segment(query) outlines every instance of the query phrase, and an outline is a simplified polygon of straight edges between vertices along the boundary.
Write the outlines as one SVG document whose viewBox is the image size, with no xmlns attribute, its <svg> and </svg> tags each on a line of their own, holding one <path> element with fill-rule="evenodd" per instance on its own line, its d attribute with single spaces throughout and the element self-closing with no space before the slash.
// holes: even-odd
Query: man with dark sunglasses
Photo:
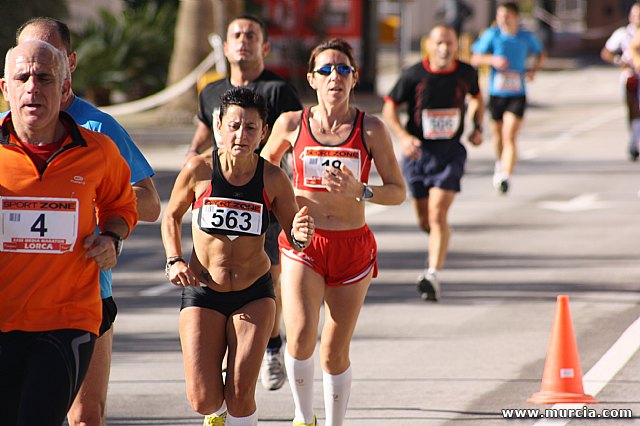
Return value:
<svg viewBox="0 0 640 426">
<path fill-rule="evenodd" d="M 467 140 L 474 145 L 482 143 L 482 122 L 484 107 L 478 83 L 477 71 L 468 64 L 457 60 L 458 43 L 456 34 L 452 27 L 445 25 L 438 25 L 430 32 L 427 43 L 428 57 L 404 71 L 385 100 L 382 112 L 387 124 L 399 142 L 404 156 L 402 166 L 404 175 L 412 195 L 420 227 L 429 234 L 427 266 L 423 274 L 418 277 L 417 288 L 424 300 L 438 301 L 440 297 L 439 270 L 443 267 L 448 247 L 450 232 L 447 220 L 448 211 L 460 186 L 467 154 L 460 140 L 463 134 L 467 95 L 469 99 L 468 111 L 473 120 L 473 128 Z M 408 104 L 408 120 L 405 127 L 399 122 L 398 107 L 404 103 Z"/>
<path fill-rule="evenodd" d="M 246 86 L 263 96 L 268 102 L 267 132 L 259 148 L 260 150 L 266 141 L 275 121 L 282 112 L 300 110 L 302 107 L 294 88 L 280 76 L 266 69 L 264 61 L 270 49 L 264 22 L 256 16 L 246 14 L 235 17 L 229 24 L 224 45 L 224 53 L 230 65 L 230 72 L 227 77 L 209 84 L 203 89 L 199 97 L 199 121 L 184 163 L 192 157 L 213 148 L 217 149 L 216 143 L 220 143 L 215 124 L 218 120 L 222 94 L 233 87 Z M 265 237 L 265 249 L 272 263 L 271 272 L 276 294 L 276 319 L 264 359 L 261 374 L 261 382 L 267 390 L 276 390 L 282 387 L 286 378 L 283 361 L 282 339 L 280 335 L 280 325 L 281 307 L 279 285 L 280 267 L 278 239 L 281 227 L 273 216 Z"/>
</svg>

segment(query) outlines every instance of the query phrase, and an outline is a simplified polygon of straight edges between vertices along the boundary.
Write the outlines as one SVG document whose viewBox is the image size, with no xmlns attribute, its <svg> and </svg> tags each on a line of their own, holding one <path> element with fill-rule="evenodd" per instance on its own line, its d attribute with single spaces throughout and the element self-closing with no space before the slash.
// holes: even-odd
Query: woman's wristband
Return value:
<svg viewBox="0 0 640 426">
<path fill-rule="evenodd" d="M 169 277 L 169 273 L 171 266 L 175 264 L 175 263 L 182 262 L 186 264 L 186 262 L 182 257 L 178 256 L 170 256 L 172 257 L 168 257 L 166 262 L 165 269 L 165 274 L 167 278 Z"/>
<path fill-rule="evenodd" d="M 294 246 L 296 246 L 298 252 L 299 251 L 303 251 L 309 244 L 309 242 L 303 243 L 296 239 L 294 235 L 294 231 L 292 227 L 291 230 L 290 235 Z"/>
</svg>

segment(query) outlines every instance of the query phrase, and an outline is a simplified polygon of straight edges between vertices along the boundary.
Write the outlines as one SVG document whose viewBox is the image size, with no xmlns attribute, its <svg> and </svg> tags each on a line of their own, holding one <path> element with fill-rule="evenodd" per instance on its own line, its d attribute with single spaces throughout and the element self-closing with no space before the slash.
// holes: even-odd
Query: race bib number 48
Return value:
<svg viewBox="0 0 640 426">
<path fill-rule="evenodd" d="M 422 118 L 423 138 L 432 140 L 437 139 L 450 139 L 454 137 L 458 131 L 461 121 L 460 109 L 456 108 L 447 108 L 445 109 L 426 109 L 422 110 Z"/>
<path fill-rule="evenodd" d="M 8 252 L 60 254 L 72 251 L 76 242 L 78 231 L 79 203 L 77 199 L 67 198 L 11 197 L 0 197 L 0 211 L 1 233 L 0 237 L 1 251 Z"/>
<path fill-rule="evenodd" d="M 326 184 L 323 180 L 324 170 L 330 167 L 340 168 L 344 165 L 348 168 L 357 180 L 360 180 L 361 171 L 360 166 L 360 150 L 353 148 L 329 147 L 305 147 L 303 154 L 303 166 L 304 185 L 310 187 L 325 188 Z"/>
<path fill-rule="evenodd" d="M 203 200 L 203 204 L 201 208 L 193 211 L 195 221 L 200 228 L 211 228 L 257 235 L 261 234 L 263 208 L 262 204 L 249 201 L 210 197 Z"/>
</svg>

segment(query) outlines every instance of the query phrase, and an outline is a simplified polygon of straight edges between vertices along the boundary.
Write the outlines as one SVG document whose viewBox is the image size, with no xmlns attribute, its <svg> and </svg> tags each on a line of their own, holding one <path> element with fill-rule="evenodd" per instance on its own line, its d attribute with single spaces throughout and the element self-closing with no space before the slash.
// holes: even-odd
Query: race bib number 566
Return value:
<svg viewBox="0 0 640 426">
<path fill-rule="evenodd" d="M 447 108 L 445 109 L 426 109 L 422 110 L 422 116 L 423 138 L 432 140 L 445 139 L 450 139 L 454 137 L 458 131 L 461 123 L 461 116 L 459 108 Z"/>
<path fill-rule="evenodd" d="M 79 203 L 77 199 L 67 198 L 13 197 L 0 197 L 0 216 L 1 230 L 0 235 L 1 251 L 8 252 L 37 253 L 59 254 L 72 251 L 76 241 L 78 230 Z"/>
</svg>

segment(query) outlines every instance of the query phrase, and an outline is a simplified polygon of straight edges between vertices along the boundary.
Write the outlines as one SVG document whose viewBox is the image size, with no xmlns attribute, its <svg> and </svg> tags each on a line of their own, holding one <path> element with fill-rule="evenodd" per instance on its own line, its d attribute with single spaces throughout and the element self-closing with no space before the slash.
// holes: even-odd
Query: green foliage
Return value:
<svg viewBox="0 0 640 426">
<path fill-rule="evenodd" d="M 78 57 L 78 64 L 73 76 L 73 86 L 75 91 L 82 95 L 91 97 L 96 103 L 104 104 L 91 95 L 100 92 L 118 91 L 126 94 L 128 99 L 136 99 L 157 92 L 165 86 L 172 49 L 177 10 L 177 5 L 171 2 L 160 5 L 155 2 L 149 2 L 137 7 L 128 7 L 118 16 L 105 11 L 100 12 L 100 19 L 91 23 L 78 34 L 74 35 L 74 44 Z"/>
<path fill-rule="evenodd" d="M 49 0 L 45 1 L 39 0 L 0 0 L 0 52 L 2 60 L 2 66 L 0 66 L 0 74 L 3 74 L 4 58 L 7 50 L 15 44 L 15 33 L 19 26 L 31 18 L 39 16 L 47 16 L 63 20 L 65 20 L 68 16 L 66 4 L 64 0 Z"/>
</svg>

